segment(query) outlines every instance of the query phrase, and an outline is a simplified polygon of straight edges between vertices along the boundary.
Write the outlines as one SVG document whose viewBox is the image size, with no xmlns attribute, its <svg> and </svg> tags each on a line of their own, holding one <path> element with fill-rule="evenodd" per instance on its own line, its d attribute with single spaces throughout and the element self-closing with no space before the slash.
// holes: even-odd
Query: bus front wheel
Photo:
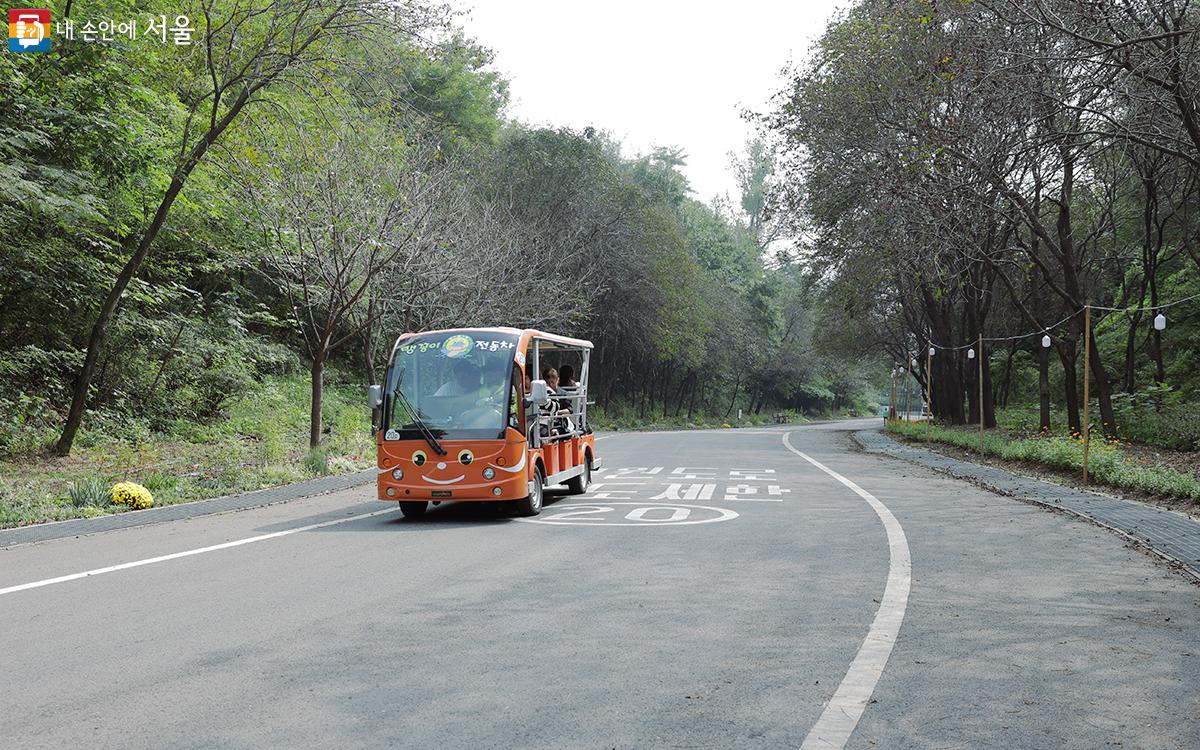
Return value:
<svg viewBox="0 0 1200 750">
<path fill-rule="evenodd" d="M 535 470 L 535 475 L 529 496 L 517 502 L 516 506 L 517 514 L 521 516 L 534 516 L 539 514 L 542 508 L 543 500 L 543 476 L 540 468 Z"/>
<path fill-rule="evenodd" d="M 424 515 L 428 507 L 428 503 L 423 501 L 418 501 L 414 502 L 399 502 L 401 512 L 405 518 L 417 518 Z"/>
</svg>

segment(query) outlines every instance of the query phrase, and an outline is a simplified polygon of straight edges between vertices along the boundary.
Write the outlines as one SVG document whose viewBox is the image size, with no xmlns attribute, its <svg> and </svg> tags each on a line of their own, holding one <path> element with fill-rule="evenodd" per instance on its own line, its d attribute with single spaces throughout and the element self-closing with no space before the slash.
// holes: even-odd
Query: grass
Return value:
<svg viewBox="0 0 1200 750">
<path fill-rule="evenodd" d="M 1113 400 L 1117 434 L 1121 440 L 1179 451 L 1200 451 L 1200 401 L 1193 400 L 1159 404 L 1145 394 L 1116 394 Z M 996 416 L 998 428 L 1034 436 L 1039 430 L 1039 410 L 1037 404 L 1011 406 L 998 409 Z M 1051 410 L 1051 424 L 1057 429 L 1065 430 L 1067 423 L 1066 412 L 1060 405 Z M 1092 399 L 1090 421 L 1094 430 L 1102 430 L 1098 401 Z"/>
<path fill-rule="evenodd" d="M 1119 447 L 1093 440 L 1089 456 L 1089 476 L 1095 483 L 1119 489 L 1134 490 L 1165 498 L 1182 499 L 1200 502 L 1200 481 L 1195 476 L 1165 467 L 1136 465 L 1126 461 Z M 1005 460 L 1030 463 L 1060 471 L 1082 472 L 1083 441 L 1067 437 L 1046 437 L 1018 438 L 992 432 L 984 435 L 983 453 Z M 973 451 L 979 450 L 979 432 L 973 429 L 956 429 L 915 422 L 893 422 L 886 425 L 889 432 L 916 442 L 935 442 Z"/>
<path fill-rule="evenodd" d="M 151 431 L 143 421 L 124 421 L 112 415 L 90 415 L 70 457 L 52 457 L 45 447 L 58 435 L 53 427 L 29 428 L 30 434 L 22 435 L 23 450 L 0 455 L 0 528 L 120 512 L 122 507 L 109 504 L 106 491 L 117 481 L 134 481 L 150 489 L 156 505 L 167 505 L 242 492 L 299 481 L 328 473 L 365 468 L 374 464 L 374 446 L 362 387 L 332 384 L 325 388 L 323 445 L 316 451 L 308 451 L 309 383 L 304 376 L 267 378 L 231 401 L 223 420 L 203 425 L 177 421 L 161 432 Z"/>
</svg>

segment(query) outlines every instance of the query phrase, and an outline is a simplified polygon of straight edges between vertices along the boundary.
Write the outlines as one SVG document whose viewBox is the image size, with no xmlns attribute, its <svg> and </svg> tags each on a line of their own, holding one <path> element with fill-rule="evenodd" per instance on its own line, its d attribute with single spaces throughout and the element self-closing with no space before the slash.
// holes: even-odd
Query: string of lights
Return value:
<svg viewBox="0 0 1200 750">
<path fill-rule="evenodd" d="M 930 356 L 934 354 L 935 350 L 946 351 L 958 351 L 967 350 L 973 359 L 974 348 L 980 340 L 992 343 L 1019 340 L 1042 334 L 1044 347 L 1051 346 L 1050 332 L 1083 313 L 1089 306 L 1092 310 L 1110 312 L 1158 312 L 1152 323 L 1157 330 L 1165 330 L 1166 319 L 1162 311 L 1200 298 L 1200 293 L 1177 300 L 1152 306 L 1137 305 L 1120 308 L 1093 305 L 1081 307 L 1064 318 L 1039 330 L 1016 335 L 999 337 L 983 337 L 958 346 L 939 345 L 930 341 Z"/>
</svg>

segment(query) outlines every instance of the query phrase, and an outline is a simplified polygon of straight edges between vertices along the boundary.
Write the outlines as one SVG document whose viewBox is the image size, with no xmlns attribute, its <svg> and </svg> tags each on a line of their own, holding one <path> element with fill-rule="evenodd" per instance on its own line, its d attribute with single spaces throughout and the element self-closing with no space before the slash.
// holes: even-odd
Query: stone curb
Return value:
<svg viewBox="0 0 1200 750">
<path fill-rule="evenodd" d="M 374 468 L 350 474 L 321 477 L 296 483 L 215 498 L 97 517 L 44 523 L 0 530 L 0 549 L 8 547 L 132 527 L 259 507 L 337 491 L 361 485 L 373 481 L 376 473 Z"/>
<path fill-rule="evenodd" d="M 958 479 L 966 480 L 1002 495 L 1072 514 L 1116 533 L 1138 546 L 1166 560 L 1186 574 L 1200 581 L 1200 523 L 1182 514 L 1137 502 L 1064 486 L 997 468 L 963 461 L 923 448 L 898 442 L 876 429 L 852 432 L 854 440 L 867 452 L 886 455 L 930 468 Z"/>
</svg>

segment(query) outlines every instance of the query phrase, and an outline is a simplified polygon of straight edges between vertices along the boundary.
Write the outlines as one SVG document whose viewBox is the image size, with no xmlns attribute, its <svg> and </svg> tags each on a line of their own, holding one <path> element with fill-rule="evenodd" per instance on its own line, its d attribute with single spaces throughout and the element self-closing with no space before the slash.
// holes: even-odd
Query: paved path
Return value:
<svg viewBox="0 0 1200 750">
<path fill-rule="evenodd" d="M 360 486 L 286 503 L 0 549 L 0 630 L 5 636 L 4 680 L 0 680 L 4 747 L 187 748 L 207 747 L 680 748 L 1200 748 L 1200 588 L 1098 527 L 1006 498 L 909 463 L 856 450 L 850 434 L 878 421 L 796 428 L 615 435 L 598 443 L 607 465 L 585 497 L 558 496 L 536 519 L 519 520 L 480 506 L 444 505 L 414 523 Z"/>
<path fill-rule="evenodd" d="M 1073 513 L 1117 532 L 1157 554 L 1180 565 L 1186 573 L 1200 579 L 1200 522 L 1182 514 L 1141 503 L 1065 486 L 1016 474 L 1001 468 L 967 462 L 920 447 L 898 442 L 876 430 L 855 432 L 854 437 L 868 452 L 885 454 L 925 466 L 961 479 L 966 479 L 1003 494 Z"/>
</svg>

